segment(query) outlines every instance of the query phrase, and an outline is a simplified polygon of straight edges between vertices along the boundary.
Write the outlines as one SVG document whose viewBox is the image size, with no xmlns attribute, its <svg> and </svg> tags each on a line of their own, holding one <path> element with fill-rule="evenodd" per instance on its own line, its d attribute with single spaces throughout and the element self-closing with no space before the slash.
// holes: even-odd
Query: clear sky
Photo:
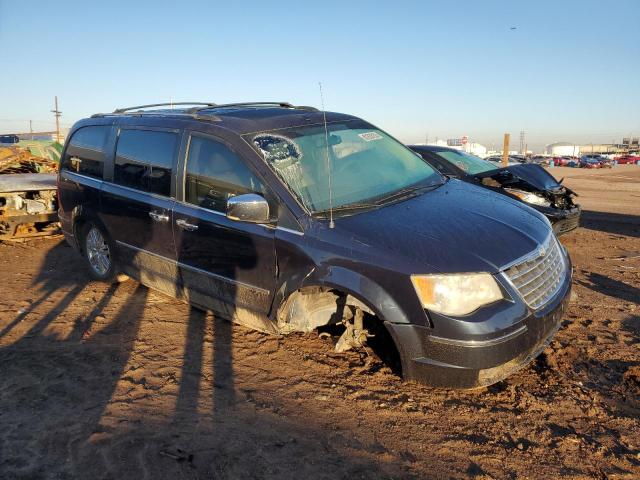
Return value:
<svg viewBox="0 0 640 480">
<path fill-rule="evenodd" d="M 163 101 L 197 100 L 218 102 L 272 100 L 319 106 L 318 80 L 323 82 L 326 109 L 359 115 L 408 143 L 465 135 L 490 147 L 501 142 L 503 132 L 510 132 L 517 145 L 520 130 L 526 131 L 528 145 L 538 148 L 553 141 L 610 142 L 630 134 L 640 135 L 640 0 L 426 1 L 234 1 L 58 1 L 0 0 L 0 132 L 28 131 L 28 119 L 33 119 L 35 129 L 52 129 L 53 96 L 58 95 L 65 127 L 90 114 L 124 106 Z"/>
</svg>

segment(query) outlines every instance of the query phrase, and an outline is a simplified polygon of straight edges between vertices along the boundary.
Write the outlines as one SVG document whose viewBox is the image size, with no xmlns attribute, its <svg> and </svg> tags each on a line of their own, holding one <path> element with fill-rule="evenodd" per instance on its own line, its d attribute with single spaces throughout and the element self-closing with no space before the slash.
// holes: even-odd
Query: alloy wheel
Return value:
<svg viewBox="0 0 640 480">
<path fill-rule="evenodd" d="M 86 238 L 86 252 L 88 261 L 90 266 L 98 275 L 103 276 L 107 273 L 111 266 L 111 256 L 109 247 L 104 237 L 98 228 L 94 226 L 88 231 Z"/>
</svg>

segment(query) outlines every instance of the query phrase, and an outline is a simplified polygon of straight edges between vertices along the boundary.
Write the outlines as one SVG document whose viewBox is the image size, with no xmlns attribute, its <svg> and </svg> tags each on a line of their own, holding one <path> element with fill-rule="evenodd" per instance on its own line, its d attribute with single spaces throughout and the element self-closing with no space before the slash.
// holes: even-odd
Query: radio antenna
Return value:
<svg viewBox="0 0 640 480">
<path fill-rule="evenodd" d="M 326 113 L 325 109 L 323 96 L 322 83 L 318 81 L 319 86 L 321 101 L 321 106 L 323 115 L 323 119 L 325 134 L 325 152 L 328 175 L 329 211 L 329 228 L 333 229 L 335 226 L 333 219 L 332 191 L 332 175 L 329 148 L 328 127 L 327 129 Z"/>
</svg>

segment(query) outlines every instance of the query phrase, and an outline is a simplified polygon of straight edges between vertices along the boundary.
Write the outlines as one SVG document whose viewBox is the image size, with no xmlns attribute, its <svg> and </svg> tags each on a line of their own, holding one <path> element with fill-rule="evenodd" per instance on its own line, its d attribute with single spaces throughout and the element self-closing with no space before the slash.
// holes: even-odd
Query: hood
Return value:
<svg viewBox="0 0 640 480">
<path fill-rule="evenodd" d="M 536 164 L 518 164 L 474 175 L 475 177 L 480 179 L 505 174 L 502 172 L 507 172 L 517 179 L 527 183 L 537 190 L 557 193 L 564 188 L 560 183 L 541 166 Z M 502 186 L 508 186 L 506 184 Z"/>
<path fill-rule="evenodd" d="M 360 245 L 370 253 L 404 266 L 411 273 L 497 272 L 506 265 L 538 248 L 551 232 L 548 222 L 543 216 L 532 209 L 503 195 L 457 180 L 449 180 L 446 184 L 434 190 L 408 200 L 348 217 L 337 218 L 335 232 L 349 236 L 351 244 Z"/>
</svg>

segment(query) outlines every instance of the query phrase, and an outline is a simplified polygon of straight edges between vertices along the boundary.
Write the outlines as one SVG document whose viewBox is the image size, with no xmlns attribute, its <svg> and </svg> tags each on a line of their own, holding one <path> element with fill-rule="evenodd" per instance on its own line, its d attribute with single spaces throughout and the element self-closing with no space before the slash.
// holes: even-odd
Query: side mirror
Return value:
<svg viewBox="0 0 640 480">
<path fill-rule="evenodd" d="M 227 200 L 226 217 L 232 220 L 253 223 L 269 223 L 269 206 L 266 200 L 260 195 L 251 193 L 239 195 L 232 197 Z"/>
</svg>

